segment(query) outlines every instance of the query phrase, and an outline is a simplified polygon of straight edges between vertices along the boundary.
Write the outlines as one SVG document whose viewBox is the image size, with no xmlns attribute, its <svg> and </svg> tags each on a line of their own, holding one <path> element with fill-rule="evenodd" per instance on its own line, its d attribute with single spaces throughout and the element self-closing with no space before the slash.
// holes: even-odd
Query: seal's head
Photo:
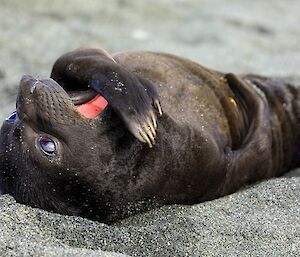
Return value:
<svg viewBox="0 0 300 257">
<path fill-rule="evenodd" d="M 32 206 L 67 214 L 97 217 L 102 214 L 90 213 L 96 210 L 101 210 L 99 203 L 106 202 L 101 197 L 107 183 L 100 175 L 108 170 L 108 164 L 111 158 L 115 142 L 127 131 L 119 123 L 118 119 L 114 120 L 109 110 L 105 111 L 96 119 L 89 119 L 80 113 L 65 90 L 52 79 L 38 80 L 30 76 L 25 76 L 21 79 L 17 101 L 17 110 L 4 123 L 1 130 L 0 143 L 0 187 L 3 193 L 8 193 L 14 196 L 18 202 L 25 203 Z"/>
</svg>

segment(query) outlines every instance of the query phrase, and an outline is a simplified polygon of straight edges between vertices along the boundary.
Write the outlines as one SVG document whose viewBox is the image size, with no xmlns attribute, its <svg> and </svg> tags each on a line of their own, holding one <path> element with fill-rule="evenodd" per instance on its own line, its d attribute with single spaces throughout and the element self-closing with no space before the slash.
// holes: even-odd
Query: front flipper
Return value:
<svg viewBox="0 0 300 257">
<path fill-rule="evenodd" d="M 68 92 L 80 92 L 95 91 L 100 94 L 106 99 L 113 110 L 121 117 L 132 134 L 141 141 L 146 143 L 151 147 L 155 143 L 157 123 L 153 105 L 161 116 L 162 112 L 157 93 L 152 84 L 146 80 L 130 72 L 124 67 L 117 63 L 105 52 L 99 49 L 79 49 L 63 55 L 55 62 L 52 70 L 51 77 L 55 80 Z"/>
</svg>

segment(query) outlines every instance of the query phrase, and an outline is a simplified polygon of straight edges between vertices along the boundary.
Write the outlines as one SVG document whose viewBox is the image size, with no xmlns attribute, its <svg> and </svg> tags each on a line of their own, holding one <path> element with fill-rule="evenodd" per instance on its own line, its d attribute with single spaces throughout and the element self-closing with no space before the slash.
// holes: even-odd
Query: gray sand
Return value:
<svg viewBox="0 0 300 257">
<path fill-rule="evenodd" d="M 131 256 L 286 256 L 295 256 L 300 253 L 300 170 L 290 178 L 282 178 L 265 181 L 226 197 L 212 201 L 192 206 L 166 206 L 156 210 L 130 218 L 112 226 L 108 226 L 103 224 L 76 217 L 70 217 L 47 213 L 38 209 L 33 209 L 16 203 L 12 197 L 5 195 L 0 198 L 0 228 L 1 232 L 0 241 L 0 255 L 4 253 L 14 255 L 24 254 L 28 255 L 63 256 L 67 255 L 106 256 L 103 251 L 107 251 L 127 254 Z"/>
<path fill-rule="evenodd" d="M 254 0 L 250 1 L 238 0 L 204 0 L 200 1 L 168 0 L 131 1 L 127 0 L 87 1 L 76 0 L 68 2 L 60 0 L 29 0 L 25 1 L 11 0 L 0 0 L 0 116 L 1 120 L 13 110 L 16 96 L 16 89 L 21 76 L 27 73 L 42 77 L 49 76 L 52 64 L 59 55 L 74 48 L 82 46 L 101 46 L 112 52 L 127 50 L 143 50 L 164 51 L 187 57 L 214 69 L 239 73 L 258 73 L 267 75 L 284 77 L 300 85 L 300 0 Z M 70 217 L 53 214 L 15 203 L 14 199 L 7 195 L 0 197 L 0 256 L 181 256 L 300 256 L 300 170 L 296 170 L 284 177 L 261 182 L 224 198 L 192 206 L 166 206 L 148 213 L 139 215 L 110 226 L 76 217 Z"/>
</svg>

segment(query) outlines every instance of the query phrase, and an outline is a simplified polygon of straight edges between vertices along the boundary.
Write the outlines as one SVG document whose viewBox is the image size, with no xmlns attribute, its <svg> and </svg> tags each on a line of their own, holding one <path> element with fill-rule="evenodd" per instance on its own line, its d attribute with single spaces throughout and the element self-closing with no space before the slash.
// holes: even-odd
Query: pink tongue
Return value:
<svg viewBox="0 0 300 257">
<path fill-rule="evenodd" d="M 78 111 L 87 118 L 89 118 L 91 119 L 96 117 L 104 110 L 108 103 L 105 98 L 100 95 L 97 95 L 97 96 L 88 102 L 84 103 L 85 104 L 78 105 L 76 106 Z"/>
</svg>

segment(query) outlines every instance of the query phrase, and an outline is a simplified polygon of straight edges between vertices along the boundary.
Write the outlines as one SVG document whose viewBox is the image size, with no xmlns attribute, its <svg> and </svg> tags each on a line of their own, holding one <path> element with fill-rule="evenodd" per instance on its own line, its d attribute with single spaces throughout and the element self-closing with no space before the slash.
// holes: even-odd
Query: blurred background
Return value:
<svg viewBox="0 0 300 257">
<path fill-rule="evenodd" d="M 285 77 L 300 85 L 300 0 L 253 0 L 249 1 L 241 0 L 143 0 L 136 1 L 130 0 L 75 0 L 71 1 L 57 0 L 0 0 L 0 119 L 3 120 L 14 108 L 18 84 L 22 74 L 30 74 L 40 77 L 49 77 L 52 65 L 57 58 L 65 52 L 81 46 L 103 47 L 111 53 L 127 50 L 146 50 L 167 52 L 189 58 L 211 68 L 225 72 L 246 73 L 257 73 L 265 75 Z"/>
</svg>

